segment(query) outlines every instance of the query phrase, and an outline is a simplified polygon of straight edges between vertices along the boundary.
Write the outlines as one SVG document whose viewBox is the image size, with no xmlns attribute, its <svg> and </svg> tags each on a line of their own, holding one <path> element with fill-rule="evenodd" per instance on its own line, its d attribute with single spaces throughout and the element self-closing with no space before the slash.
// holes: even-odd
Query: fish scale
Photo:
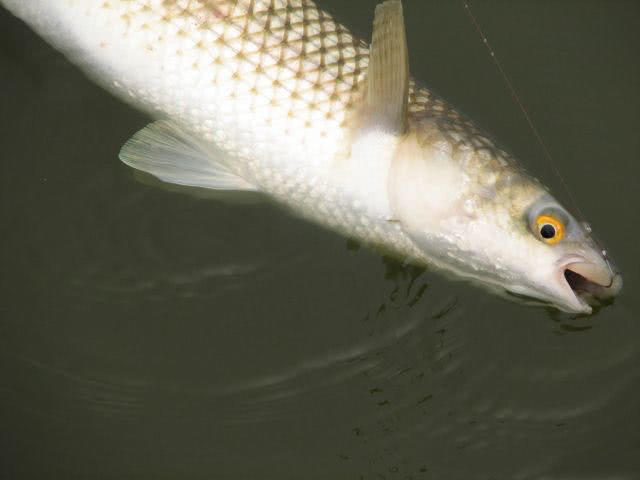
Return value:
<svg viewBox="0 0 640 480">
<path fill-rule="evenodd" d="M 538 181 L 530 176 L 481 130 L 442 99 L 410 78 L 401 2 L 389 0 L 377 7 L 371 48 L 309 0 L 0 0 L 104 87 L 159 120 L 136 134 L 123 148 L 119 157 L 126 163 L 170 182 L 216 189 L 242 189 L 262 191 L 301 216 L 409 260 L 434 266 L 487 286 L 551 302 L 570 312 L 591 312 L 591 308 L 574 287 L 609 298 L 621 289 L 621 277 L 609 268 L 593 239 Z M 539 218 L 551 218 L 569 237 L 560 245 L 550 246 L 537 230 Z M 565 265 L 571 265 L 573 287 L 565 279 Z M 590 277 L 582 283 L 575 281 L 579 276 Z"/>
<path fill-rule="evenodd" d="M 226 102 L 216 102 L 216 112 L 191 111 L 181 107 L 192 103 L 178 99 L 165 113 L 174 118 L 180 118 L 188 128 L 220 146 L 235 159 L 231 166 L 236 172 L 287 204 L 294 205 L 299 214 L 374 244 L 389 244 L 390 238 L 394 249 L 416 256 L 418 252 L 403 235 L 399 227 L 368 211 L 366 204 L 327 182 L 323 166 L 339 156 L 344 141 L 345 119 L 367 65 L 368 52 L 365 46 L 311 2 L 188 2 L 172 1 L 159 3 L 132 1 L 126 11 L 117 13 L 127 18 L 126 36 L 136 35 L 156 24 L 166 25 L 143 48 L 157 50 L 169 33 L 191 40 L 165 55 L 183 57 L 182 69 L 207 67 L 213 93 L 207 97 L 225 97 Z M 219 112 L 235 119 L 235 125 L 255 125 L 251 132 L 233 130 L 216 122 Z M 126 94 L 144 104 L 154 103 L 147 92 L 129 88 Z M 274 159 L 291 159 L 291 143 L 298 144 L 299 156 L 292 161 Z M 284 147 L 274 151 L 274 137 L 287 138 Z M 318 158 L 309 158 L 309 149 L 319 152 Z M 310 172 L 305 160 L 318 168 Z M 170 75 L 167 80 L 169 87 L 173 79 Z M 245 145 L 255 146 L 249 152 Z M 251 117 L 250 123 L 242 117 Z"/>
<path fill-rule="evenodd" d="M 362 195 L 352 189 L 348 182 L 338 181 L 328 171 L 348 155 L 352 113 L 357 102 L 369 60 L 369 47 L 312 2 L 303 0 L 56 0 L 40 5 L 41 13 L 28 15 L 51 42 L 60 45 L 74 61 L 79 62 L 92 77 L 119 96 L 156 116 L 168 117 L 195 134 L 216 145 L 228 155 L 231 170 L 290 207 L 300 215 L 368 243 L 388 249 L 404 256 L 438 265 L 438 258 L 428 257 L 409 240 L 389 211 L 373 209 Z M 408 109 L 412 125 L 433 118 L 428 142 L 444 142 L 466 152 L 484 150 L 485 156 L 459 155 L 470 171 L 483 170 L 483 162 L 495 168 L 495 156 L 507 157 L 478 128 L 437 95 L 411 80 Z M 65 26 L 56 30 L 46 26 L 51 17 Z M 371 196 L 387 196 L 385 191 L 372 191 Z M 61 32 L 66 32 L 62 38 L 54 38 Z M 502 175 L 512 175 L 508 168 Z"/>
</svg>

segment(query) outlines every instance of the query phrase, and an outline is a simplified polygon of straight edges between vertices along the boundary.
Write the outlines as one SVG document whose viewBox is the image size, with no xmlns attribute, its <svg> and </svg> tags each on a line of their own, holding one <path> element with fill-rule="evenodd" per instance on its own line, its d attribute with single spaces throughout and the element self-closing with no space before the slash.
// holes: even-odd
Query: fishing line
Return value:
<svg viewBox="0 0 640 480">
<path fill-rule="evenodd" d="M 536 127 L 510 79 L 507 75 L 489 42 L 487 37 L 473 13 L 469 1 L 463 0 L 462 3 L 465 10 L 483 41 L 492 59 L 500 73 L 511 95 L 518 105 L 542 150 L 547 160 L 555 173 L 560 180 L 579 216 L 584 220 L 584 216 L 578 205 L 576 200 L 563 177 L 547 146 Z"/>
<path fill-rule="evenodd" d="M 582 219 L 583 226 L 589 235 L 600 245 L 603 245 L 596 237 L 592 231 L 591 226 L 585 221 L 585 217 L 552 156 L 547 146 L 532 120 L 512 83 L 503 68 L 498 58 L 490 44 L 487 37 L 471 9 L 469 0 L 463 0 L 462 3 L 465 10 L 479 34 L 489 53 L 500 73 L 511 95 L 518 105 L 544 153 L 545 157 L 557 176 L 560 180 L 572 203 L 578 216 Z M 608 253 L 606 249 L 601 249 L 601 253 L 612 275 L 614 275 L 614 271 L 608 257 Z"/>
</svg>

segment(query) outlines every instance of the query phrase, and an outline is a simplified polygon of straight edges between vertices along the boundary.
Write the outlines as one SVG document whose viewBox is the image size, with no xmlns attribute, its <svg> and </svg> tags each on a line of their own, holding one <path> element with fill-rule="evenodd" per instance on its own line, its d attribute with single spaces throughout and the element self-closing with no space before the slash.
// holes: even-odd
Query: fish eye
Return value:
<svg viewBox="0 0 640 480">
<path fill-rule="evenodd" d="M 537 217 L 536 222 L 537 230 L 540 237 L 545 243 L 551 244 L 555 244 L 559 242 L 564 238 L 565 230 L 563 222 L 554 216 L 546 214 L 548 215 L 541 215 Z"/>
</svg>

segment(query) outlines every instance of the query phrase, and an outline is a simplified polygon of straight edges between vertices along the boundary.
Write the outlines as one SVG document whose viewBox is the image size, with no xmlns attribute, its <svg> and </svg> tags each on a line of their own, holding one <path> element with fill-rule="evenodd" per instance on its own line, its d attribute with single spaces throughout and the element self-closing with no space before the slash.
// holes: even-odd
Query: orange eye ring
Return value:
<svg viewBox="0 0 640 480">
<path fill-rule="evenodd" d="M 564 238 L 565 234 L 565 228 L 563 223 L 555 217 L 550 215 L 541 215 L 536 218 L 537 231 L 542 241 L 548 244 L 556 244 Z"/>
</svg>

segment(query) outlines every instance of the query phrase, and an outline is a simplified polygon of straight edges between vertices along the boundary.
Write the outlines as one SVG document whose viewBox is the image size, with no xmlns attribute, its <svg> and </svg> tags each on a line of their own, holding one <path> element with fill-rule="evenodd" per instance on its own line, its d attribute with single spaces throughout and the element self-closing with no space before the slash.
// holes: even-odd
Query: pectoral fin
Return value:
<svg viewBox="0 0 640 480">
<path fill-rule="evenodd" d="M 408 106 L 409 76 L 408 51 L 401 0 L 388 0 L 376 7 L 368 68 L 366 78 L 362 109 L 360 113 L 361 127 L 379 129 L 389 133 L 400 135 L 406 133 L 408 126 Z"/>
<path fill-rule="evenodd" d="M 121 149 L 119 156 L 124 163 L 139 170 L 144 171 L 168 183 L 219 190 L 233 190 L 256 191 L 256 187 L 233 173 L 228 166 L 231 161 L 225 152 L 213 146 L 204 145 L 169 120 L 159 120 L 138 131 Z"/>
</svg>

